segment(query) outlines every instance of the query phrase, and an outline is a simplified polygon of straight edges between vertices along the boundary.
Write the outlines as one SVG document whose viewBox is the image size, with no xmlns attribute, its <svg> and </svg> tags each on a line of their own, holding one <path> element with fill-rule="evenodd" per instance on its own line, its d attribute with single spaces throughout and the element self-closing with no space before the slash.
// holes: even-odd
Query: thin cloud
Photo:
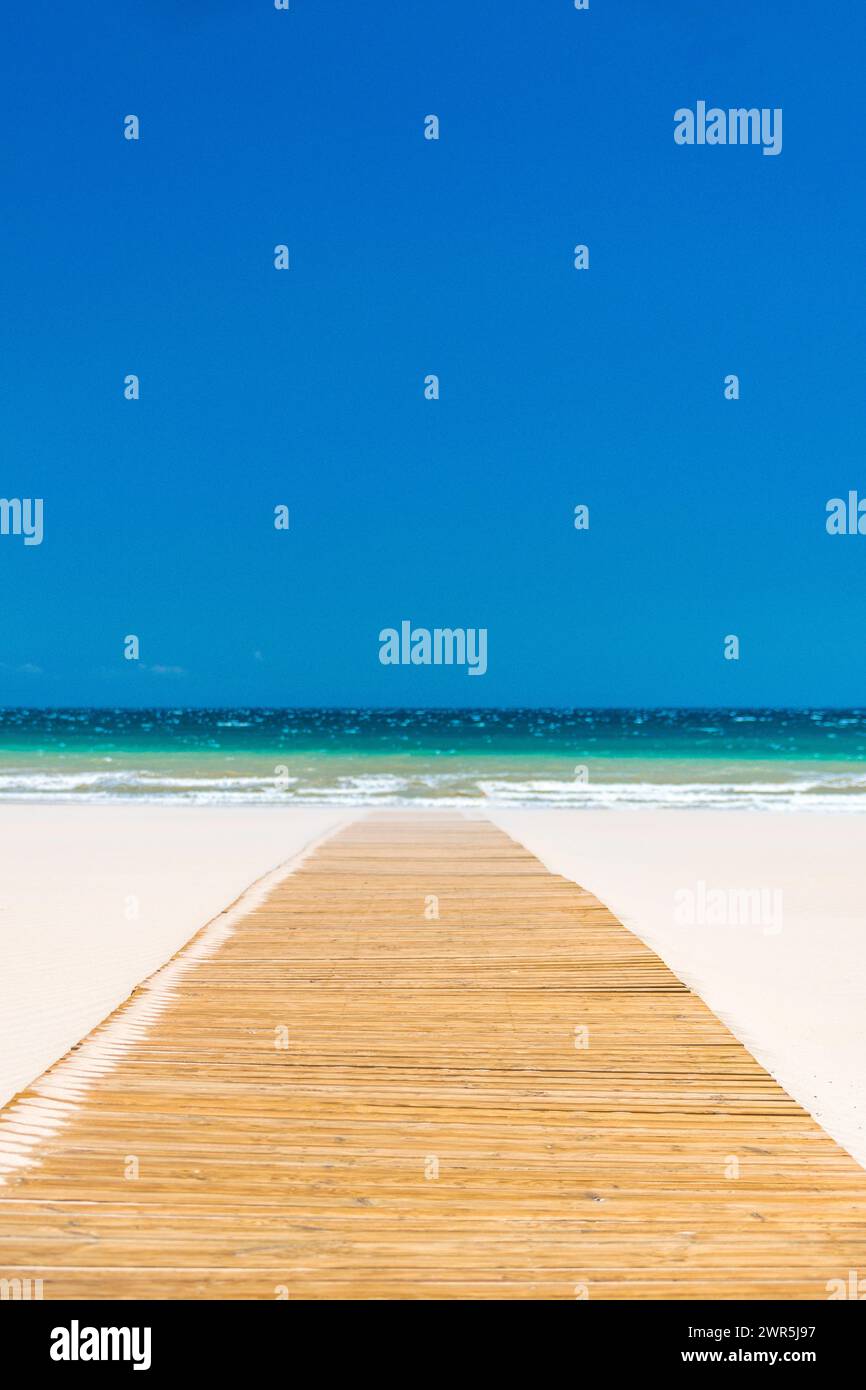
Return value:
<svg viewBox="0 0 866 1390">
<path fill-rule="evenodd" d="M 173 677 L 182 676 L 187 674 L 186 669 L 180 666 L 162 665 L 156 665 L 148 666 L 142 665 L 140 669 L 157 676 L 168 676 Z"/>
</svg>

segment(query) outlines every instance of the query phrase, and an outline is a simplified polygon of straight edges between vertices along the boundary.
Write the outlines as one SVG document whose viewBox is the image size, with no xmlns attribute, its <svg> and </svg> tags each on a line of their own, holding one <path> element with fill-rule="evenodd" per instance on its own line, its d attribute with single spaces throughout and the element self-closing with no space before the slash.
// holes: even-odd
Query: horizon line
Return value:
<svg viewBox="0 0 866 1390">
<path fill-rule="evenodd" d="M 606 705 L 590 704 L 586 705 L 516 704 L 474 705 L 341 704 L 337 705 L 307 704 L 302 705 L 256 704 L 148 704 L 135 705 L 101 704 L 34 704 L 0 705 L 0 715 L 12 713 L 48 712 L 63 713 L 87 711 L 96 712 L 143 712 L 182 711 L 210 712 L 243 711 L 251 713 L 276 712 L 317 712 L 342 713 L 375 712 L 472 714 L 503 712 L 521 712 L 590 713 L 639 712 L 656 713 L 669 711 L 707 713 L 743 712 L 804 713 L 836 711 L 866 715 L 866 706 L 843 704 L 742 704 L 656 704 Z"/>
</svg>

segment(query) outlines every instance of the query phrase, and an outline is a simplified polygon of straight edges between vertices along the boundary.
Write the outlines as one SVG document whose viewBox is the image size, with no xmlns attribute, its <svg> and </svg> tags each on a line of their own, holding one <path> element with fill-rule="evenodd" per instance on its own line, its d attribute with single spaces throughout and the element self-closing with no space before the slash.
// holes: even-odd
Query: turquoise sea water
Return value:
<svg viewBox="0 0 866 1390">
<path fill-rule="evenodd" d="M 859 810 L 866 808 L 866 710 L 565 710 L 87 709 L 33 710 L 0 710 L 0 800 L 92 800 L 143 799 L 211 803 L 484 804 L 607 807 L 681 806 Z"/>
</svg>

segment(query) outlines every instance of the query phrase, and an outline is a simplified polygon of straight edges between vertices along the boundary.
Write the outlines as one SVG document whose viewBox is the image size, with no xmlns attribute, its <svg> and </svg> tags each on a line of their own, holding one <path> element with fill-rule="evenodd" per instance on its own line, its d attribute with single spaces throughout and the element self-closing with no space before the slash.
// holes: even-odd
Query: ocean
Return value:
<svg viewBox="0 0 866 1390">
<path fill-rule="evenodd" d="M 866 807 L 866 710 L 493 709 L 489 710 L 336 709 L 160 709 L 0 709 L 0 799 L 67 801 L 143 800 L 202 803 L 501 806 L 616 808 L 683 807 L 860 811 Z"/>
</svg>

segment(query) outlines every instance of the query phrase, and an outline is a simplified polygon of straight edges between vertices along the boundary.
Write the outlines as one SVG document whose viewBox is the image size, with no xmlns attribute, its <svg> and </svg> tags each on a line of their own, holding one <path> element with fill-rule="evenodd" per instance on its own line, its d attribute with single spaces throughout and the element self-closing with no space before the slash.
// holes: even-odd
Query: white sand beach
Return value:
<svg viewBox="0 0 866 1390">
<path fill-rule="evenodd" d="M 593 891 L 697 992 L 791 1094 L 866 1167 L 866 829 L 860 816 L 690 811 L 618 812 L 489 809 L 490 818 L 549 866 Z M 318 841 L 329 831 L 363 813 L 361 808 L 196 807 L 148 804 L 8 804 L 0 808 L 0 1103 L 25 1086 L 117 1006 L 137 984 L 256 880 Z M 757 889 L 774 909 L 770 916 L 744 925 L 677 924 L 677 893 L 692 891 L 699 906 L 713 889 L 733 897 Z"/>
<path fill-rule="evenodd" d="M 160 804 L 6 804 L 0 806 L 0 1106 L 36 1077 L 122 1002 L 132 989 L 259 878 L 296 856 L 348 818 L 345 809 L 295 809 L 211 806 L 203 808 Z"/>
<path fill-rule="evenodd" d="M 491 812 L 491 818 L 553 870 L 586 886 L 695 990 L 777 1080 L 865 1167 L 866 1163 L 866 820 L 859 815 L 801 813 L 680 811 L 591 812 L 534 810 Z M 677 907 L 684 889 L 700 900 L 700 882 L 709 890 L 722 890 L 730 902 L 749 890 L 761 890 L 772 911 L 768 919 L 749 925 L 678 924 Z M 771 909 L 779 901 L 782 909 L 780 924 Z"/>
</svg>

